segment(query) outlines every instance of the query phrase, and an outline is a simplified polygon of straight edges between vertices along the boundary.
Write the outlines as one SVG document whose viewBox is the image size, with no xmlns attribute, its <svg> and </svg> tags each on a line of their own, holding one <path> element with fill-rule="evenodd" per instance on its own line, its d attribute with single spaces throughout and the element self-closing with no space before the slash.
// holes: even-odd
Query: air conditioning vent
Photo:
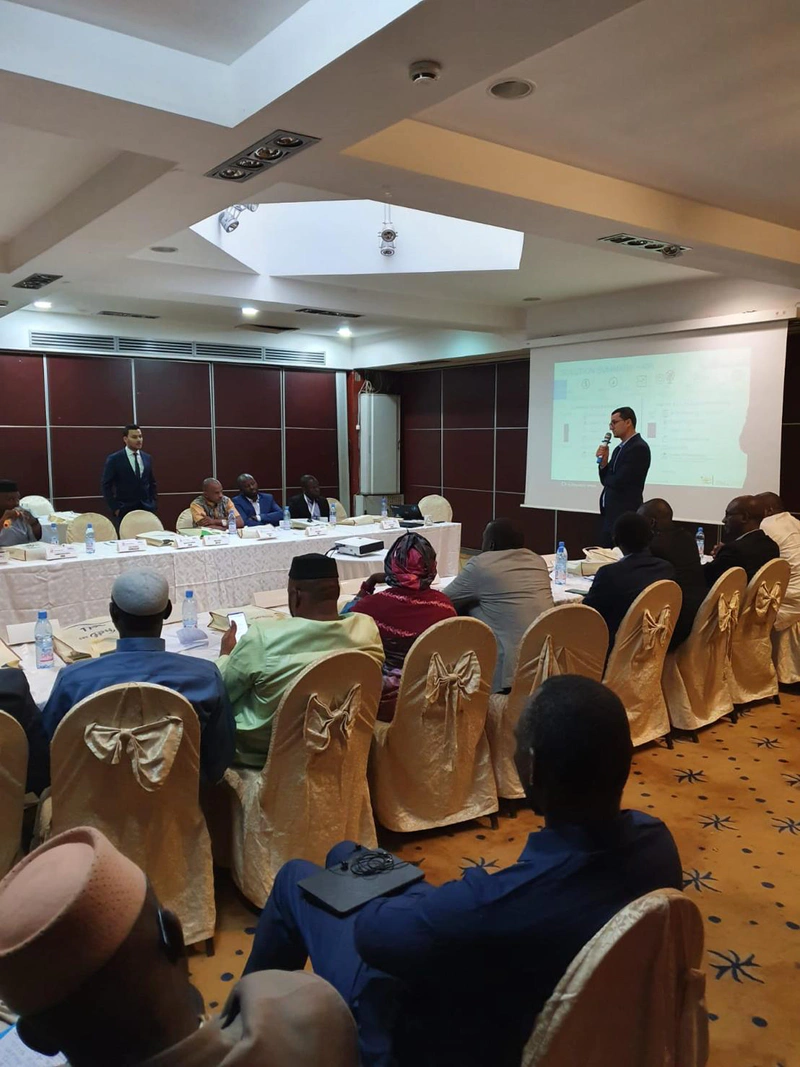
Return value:
<svg viewBox="0 0 800 1067">
<path fill-rule="evenodd" d="M 364 316 L 360 313 L 355 313 L 315 308 L 304 307 L 296 309 L 296 313 L 300 313 L 314 315 L 329 317 L 339 318 L 356 319 Z"/>
<path fill-rule="evenodd" d="M 272 364 L 316 366 L 324 367 L 326 363 L 325 353 L 321 351 L 317 352 L 301 352 L 281 350 L 276 350 L 264 348 L 265 361 Z"/>
<path fill-rule="evenodd" d="M 667 259 L 677 258 L 687 251 L 691 251 L 691 247 L 624 233 L 618 233 L 599 238 L 597 242 L 608 243 L 649 252 L 659 253 Z"/>
<path fill-rule="evenodd" d="M 195 347 L 197 356 L 213 359 L 242 359 L 263 360 L 262 349 L 259 347 L 239 345 L 208 343 L 196 343 Z"/>
<path fill-rule="evenodd" d="M 274 364 L 324 367 L 326 363 L 325 351 L 300 352 L 254 346 L 183 341 L 163 339 L 129 338 L 104 335 L 61 333 L 51 333 L 31 331 L 29 335 L 30 348 L 36 350 L 63 351 L 103 352 L 129 355 L 148 354 L 217 361 L 227 360 L 252 361 Z"/>
<path fill-rule="evenodd" d="M 103 310 L 96 313 L 100 316 L 126 318 L 148 320 L 156 320 L 160 318 L 160 316 L 151 314 L 124 312 L 111 310 Z"/>
<path fill-rule="evenodd" d="M 30 290 L 37 290 L 42 288 L 63 277 L 62 275 L 39 273 L 35 273 L 14 284 L 12 287 Z"/>
<path fill-rule="evenodd" d="M 242 323 L 235 327 L 238 330 L 275 334 L 296 331 L 299 327 L 289 326 L 283 326 L 266 324 L 246 323 Z"/>
<path fill-rule="evenodd" d="M 193 343 L 186 341 L 161 340 L 119 337 L 117 350 L 121 353 L 128 354 L 157 353 L 155 354 L 189 356 L 193 355 Z"/>
<path fill-rule="evenodd" d="M 109 335 L 105 335 L 35 332 L 30 331 L 30 348 L 60 351 L 78 349 L 76 350 L 103 352 L 112 352 L 116 351 L 115 337 Z"/>
</svg>

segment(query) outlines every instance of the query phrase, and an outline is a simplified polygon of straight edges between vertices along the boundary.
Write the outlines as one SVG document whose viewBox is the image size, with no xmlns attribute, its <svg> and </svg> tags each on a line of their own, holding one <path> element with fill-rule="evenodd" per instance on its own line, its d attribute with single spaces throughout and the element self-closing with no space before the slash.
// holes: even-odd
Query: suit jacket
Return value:
<svg viewBox="0 0 800 1067">
<path fill-rule="evenodd" d="M 247 527 L 254 527 L 269 524 L 277 526 L 283 517 L 283 512 L 271 494 L 259 492 L 258 497 L 260 505 L 261 521 L 257 519 L 253 503 L 241 493 L 233 499 L 233 503 Z"/>
<path fill-rule="evenodd" d="M 13 668 L 0 669 L 0 709 L 13 717 L 22 727 L 27 738 L 29 751 L 26 790 L 39 794 L 50 784 L 50 773 L 49 741 L 46 735 L 40 713 L 33 699 L 24 670 Z"/>
<path fill-rule="evenodd" d="M 650 546 L 652 555 L 672 564 L 675 570 L 676 580 L 681 589 L 683 597 L 681 610 L 669 649 L 677 648 L 689 635 L 696 615 L 708 591 L 695 539 L 688 529 L 672 524 L 669 528 L 657 532 Z"/>
<path fill-rule="evenodd" d="M 112 514 L 119 509 L 123 513 L 139 509 L 155 511 L 157 506 L 157 487 L 153 472 L 152 460 L 150 455 L 140 451 L 143 471 L 140 479 L 134 472 L 125 448 L 107 456 L 102 475 L 101 492 Z"/>
<path fill-rule="evenodd" d="M 290 514 L 293 519 L 311 519 L 310 512 L 303 493 L 289 498 L 287 505 L 289 508 Z M 320 517 L 325 519 L 329 518 L 330 508 L 326 497 L 321 496 L 319 501 Z"/>
<path fill-rule="evenodd" d="M 598 468 L 603 490 L 600 500 L 600 510 L 603 517 L 603 529 L 604 539 L 610 546 L 615 522 L 625 512 L 636 511 L 643 501 L 643 489 L 651 461 L 650 447 L 638 432 L 623 445 L 618 445 L 614 450 L 605 468 Z"/>
<path fill-rule="evenodd" d="M 779 546 L 759 528 L 746 534 L 722 546 L 713 560 L 703 566 L 703 572 L 709 589 L 727 569 L 738 566 L 745 569 L 748 582 L 765 563 L 780 556 Z"/>
<path fill-rule="evenodd" d="M 595 576 L 590 591 L 584 599 L 584 604 L 596 609 L 606 621 L 609 632 L 609 652 L 613 646 L 617 631 L 627 611 L 641 592 L 655 582 L 662 580 L 675 580 L 676 574 L 672 564 L 653 556 L 648 548 L 642 552 L 630 554 L 619 561 L 602 567 Z"/>
</svg>

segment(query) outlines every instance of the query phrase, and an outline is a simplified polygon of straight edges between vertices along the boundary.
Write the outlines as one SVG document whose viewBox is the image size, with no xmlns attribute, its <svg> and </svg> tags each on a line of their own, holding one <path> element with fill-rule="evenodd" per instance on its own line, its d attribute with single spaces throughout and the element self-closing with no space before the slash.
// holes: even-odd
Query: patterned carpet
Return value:
<svg viewBox="0 0 800 1067">
<path fill-rule="evenodd" d="M 800 1063 L 800 1013 L 797 1008 L 800 961 L 800 696 L 784 693 L 782 707 L 762 703 L 742 715 L 736 725 L 724 720 L 702 733 L 699 743 L 678 742 L 673 750 L 651 744 L 636 754 L 624 805 L 655 813 L 668 823 L 677 841 L 683 863 L 685 890 L 698 903 L 706 923 L 707 1005 L 710 1019 L 711 1067 L 794 1067 Z M 501 817 L 499 831 L 490 830 L 487 819 L 450 831 L 403 836 L 386 834 L 381 842 L 409 860 L 420 863 L 433 884 L 456 877 L 469 865 L 497 869 L 516 861 L 526 835 L 541 823 L 530 811 L 522 809 L 516 818 Z M 241 901 L 226 875 L 218 880 L 219 926 L 215 958 L 192 956 L 192 976 L 212 1010 L 222 1005 L 248 954 L 257 918 Z"/>
</svg>

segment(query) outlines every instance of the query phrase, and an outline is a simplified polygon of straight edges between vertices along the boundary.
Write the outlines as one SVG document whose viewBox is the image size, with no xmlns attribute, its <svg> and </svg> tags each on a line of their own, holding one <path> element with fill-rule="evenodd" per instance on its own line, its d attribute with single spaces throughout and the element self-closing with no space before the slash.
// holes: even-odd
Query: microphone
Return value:
<svg viewBox="0 0 800 1067">
<path fill-rule="evenodd" d="M 607 431 L 604 436 L 601 445 L 607 447 L 611 439 L 612 435 L 610 431 Z M 601 462 L 601 456 L 596 456 L 598 467 Z"/>
</svg>

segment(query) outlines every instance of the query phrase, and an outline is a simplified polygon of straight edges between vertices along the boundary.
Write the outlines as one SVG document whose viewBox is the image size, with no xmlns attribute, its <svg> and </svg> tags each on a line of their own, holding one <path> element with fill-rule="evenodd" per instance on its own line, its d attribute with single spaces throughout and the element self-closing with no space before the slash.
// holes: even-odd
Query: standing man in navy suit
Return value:
<svg viewBox="0 0 800 1067">
<path fill-rule="evenodd" d="M 597 449 L 598 469 L 603 489 L 600 499 L 600 512 L 603 520 L 601 542 L 604 547 L 614 547 L 613 533 L 616 520 L 624 513 L 637 511 L 643 502 L 643 489 L 651 461 L 650 447 L 636 430 L 636 414 L 631 407 L 621 407 L 612 412 L 609 428 L 614 437 L 620 442 L 609 459 L 609 448 L 604 444 Z"/>
<path fill-rule="evenodd" d="M 105 461 L 101 484 L 101 491 L 118 529 L 122 519 L 128 513 L 135 510 L 157 511 L 157 486 L 154 476 L 151 456 L 142 451 L 143 435 L 139 425 L 129 424 L 123 430 L 124 449 L 110 454 Z"/>
</svg>

